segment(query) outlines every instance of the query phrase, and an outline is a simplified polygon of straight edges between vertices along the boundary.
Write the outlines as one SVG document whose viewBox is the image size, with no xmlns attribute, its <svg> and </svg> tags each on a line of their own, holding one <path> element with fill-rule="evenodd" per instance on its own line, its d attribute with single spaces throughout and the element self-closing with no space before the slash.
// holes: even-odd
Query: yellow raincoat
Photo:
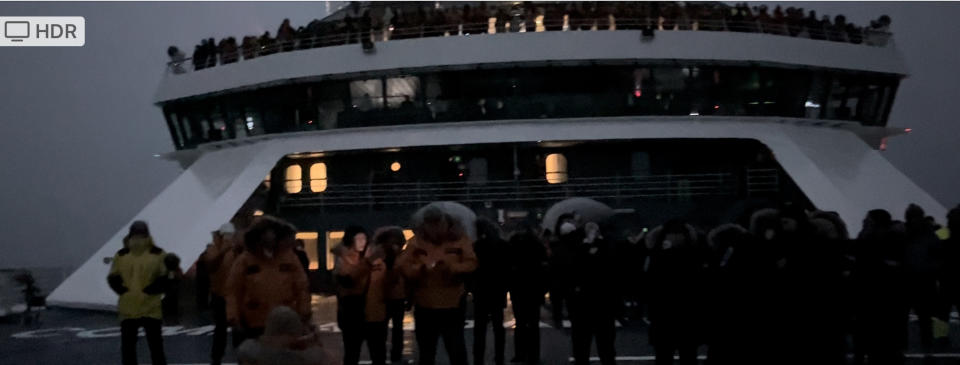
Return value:
<svg viewBox="0 0 960 365">
<path fill-rule="evenodd" d="M 142 290 L 168 274 L 164 262 L 165 255 L 164 251 L 156 247 L 150 237 L 131 237 L 127 243 L 127 247 L 118 251 L 114 257 L 108 278 L 119 275 L 122 280 L 122 284 L 127 290 L 120 294 L 117 307 L 118 313 L 121 320 L 147 317 L 148 318 L 162 319 L 162 309 L 161 305 L 162 293 L 148 294 Z"/>
</svg>

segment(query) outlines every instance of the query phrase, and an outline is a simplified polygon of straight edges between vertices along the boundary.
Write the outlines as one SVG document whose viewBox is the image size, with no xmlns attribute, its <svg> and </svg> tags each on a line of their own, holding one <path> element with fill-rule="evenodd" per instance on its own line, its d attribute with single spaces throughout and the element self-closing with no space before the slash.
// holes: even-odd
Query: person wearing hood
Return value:
<svg viewBox="0 0 960 365">
<path fill-rule="evenodd" d="M 680 364 L 697 364 L 697 349 L 700 338 L 699 318 L 697 314 L 702 312 L 697 305 L 701 300 L 700 295 L 703 282 L 703 263 L 697 251 L 697 232 L 690 225 L 679 219 L 674 219 L 655 229 L 648 236 L 647 241 L 650 252 L 650 261 L 648 273 L 651 287 L 649 312 L 651 344 L 654 348 L 657 365 L 672 364 L 675 353 L 679 353 Z"/>
<path fill-rule="evenodd" d="M 707 314 L 707 323 L 710 330 L 707 334 L 708 354 L 708 363 L 712 365 L 740 364 L 746 362 L 744 358 L 738 358 L 747 354 L 752 343 L 743 327 L 750 317 L 752 312 L 748 295 L 756 289 L 750 286 L 750 280 L 754 273 L 749 269 L 750 239 L 746 229 L 736 224 L 723 224 L 710 231 L 707 236 L 709 251 L 707 262 L 707 296 L 714 299 L 709 307 Z"/>
<path fill-rule="evenodd" d="M 573 250 L 577 243 L 582 241 L 582 231 L 577 230 L 575 213 L 564 213 L 559 216 L 553 228 L 554 238 L 550 243 L 549 271 L 550 293 L 550 302 L 555 328 L 563 328 L 564 310 L 564 305 L 571 288 L 571 270 L 575 265 L 573 258 Z"/>
<path fill-rule="evenodd" d="M 287 306 L 293 309 L 305 320 L 311 317 L 311 303 L 307 277 L 293 251 L 295 240 L 296 228 L 284 221 L 270 216 L 262 216 L 253 223 L 243 238 L 245 249 L 235 260 L 228 277 L 226 289 L 227 315 L 228 322 L 233 325 L 233 338 L 235 344 L 241 344 L 243 340 L 258 337 L 263 334 L 266 318 L 273 309 L 279 306 Z"/>
<path fill-rule="evenodd" d="M 505 330 L 503 326 L 506 303 L 508 274 L 510 266 L 507 260 L 506 243 L 501 237 L 500 230 L 496 223 L 488 219 L 481 218 L 476 221 L 478 240 L 473 244 L 478 263 L 477 268 L 472 278 L 472 290 L 474 301 L 474 364 L 485 364 L 484 358 L 486 345 L 487 323 L 491 325 L 494 337 L 494 360 L 496 365 L 504 365 Z M 519 322 L 516 331 L 520 332 Z"/>
<path fill-rule="evenodd" d="M 200 256 L 198 268 L 202 267 L 209 278 L 209 305 L 214 323 L 213 342 L 211 350 L 211 364 L 217 365 L 221 363 L 226 347 L 227 337 L 226 290 L 227 280 L 234 261 L 243 248 L 236 234 L 234 225 L 228 222 L 223 224 L 218 230 L 213 232 L 213 241 Z"/>
<path fill-rule="evenodd" d="M 268 316 L 264 333 L 259 339 L 248 339 L 237 349 L 237 358 L 240 365 L 318 365 L 330 363 L 315 332 L 303 325 L 302 319 L 297 312 L 286 306 L 280 306 L 273 309 Z"/>
<path fill-rule="evenodd" d="M 452 365 L 467 365 L 467 357 L 464 336 L 464 314 L 461 305 L 461 299 L 465 293 L 464 284 L 464 276 L 474 271 L 478 263 L 470 240 L 460 222 L 452 216 L 436 208 L 429 208 L 423 213 L 422 221 L 415 229 L 415 236 L 408 242 L 407 246 L 396 262 L 413 294 L 413 301 L 415 306 L 416 338 L 419 349 L 419 365 L 433 365 L 435 361 L 437 341 L 441 335 Z"/>
<path fill-rule="evenodd" d="M 384 254 L 385 273 L 384 282 L 384 297 L 386 305 L 387 320 L 392 324 L 391 335 L 390 361 L 394 363 L 402 362 L 403 342 L 403 320 L 406 309 L 406 302 L 407 294 L 403 277 L 396 263 L 397 259 L 406 243 L 406 238 L 401 228 L 396 226 L 380 227 L 374 234 L 373 242 L 375 246 L 382 247 Z"/>
<path fill-rule="evenodd" d="M 582 229 L 566 233 L 566 237 L 579 239 L 572 248 L 572 258 L 578 265 L 571 267 L 568 306 L 570 314 L 572 348 L 575 365 L 589 364 L 591 344 L 595 338 L 600 362 L 605 365 L 615 364 L 615 350 L 614 346 L 616 317 L 621 313 L 622 299 L 615 280 L 617 275 L 615 247 L 603 235 L 598 224 L 594 222 L 587 222 Z M 568 224 L 565 228 L 561 227 L 561 233 L 570 229 Z"/>
<path fill-rule="evenodd" d="M 947 222 L 941 243 L 943 256 L 943 264 L 940 274 L 942 305 L 941 312 L 946 319 L 949 314 L 955 305 L 960 311 L 960 204 L 958 206 L 950 210 L 947 215 Z"/>
<path fill-rule="evenodd" d="M 545 249 L 533 227 L 528 224 L 523 224 L 510 238 L 509 245 L 512 255 L 512 264 L 509 288 L 516 324 L 514 336 L 515 342 L 515 356 L 511 362 L 516 362 L 530 364 L 538 364 L 540 360 L 540 335 L 539 331 L 540 311 L 547 287 L 546 283 L 547 259 Z"/>
<path fill-rule="evenodd" d="M 877 209 L 869 211 L 863 222 L 863 230 L 859 233 L 855 247 L 856 262 L 852 275 L 856 300 L 854 304 L 854 364 L 864 364 L 864 357 L 869 357 L 871 363 L 903 363 L 903 342 L 906 337 L 907 314 L 904 310 L 905 306 L 902 294 L 904 282 L 903 263 L 905 234 L 886 210 Z"/>
<path fill-rule="evenodd" d="M 368 246 L 368 236 L 364 228 L 357 226 L 351 226 L 346 229 L 343 242 L 332 250 L 336 258 L 334 272 L 338 286 L 338 304 L 337 321 L 342 333 L 344 348 L 344 365 L 354 365 L 358 363 L 363 342 L 366 341 L 374 364 L 382 364 L 385 360 L 385 332 L 380 330 L 380 323 L 386 324 L 385 308 L 374 313 L 372 304 L 378 301 L 385 306 L 382 280 L 385 267 L 381 255 L 377 255 L 380 260 L 375 264 L 372 256 L 375 250 Z M 374 315 L 374 320 L 368 321 L 368 314 Z M 368 303 L 371 304 L 371 313 L 368 313 Z M 374 280 L 374 272 L 377 273 L 378 280 Z"/>
<path fill-rule="evenodd" d="M 789 353 L 794 354 L 788 361 L 797 364 L 845 364 L 845 313 L 850 312 L 843 307 L 848 301 L 836 300 L 844 296 L 844 250 L 847 238 L 845 225 L 835 212 L 814 212 L 810 219 L 804 211 L 793 213 L 787 210 L 786 216 L 792 216 L 800 222 L 792 233 L 796 237 L 789 251 L 786 269 L 786 309 L 791 315 L 784 321 L 788 330 L 785 340 Z"/>
<path fill-rule="evenodd" d="M 167 269 L 163 262 L 167 254 L 155 245 L 146 222 L 136 221 L 131 224 L 128 235 L 123 238 L 123 247 L 113 258 L 107 281 L 111 288 L 119 295 L 117 311 L 121 321 L 121 342 L 122 364 L 127 365 L 138 365 L 136 350 L 139 327 L 144 329 L 153 365 L 166 365 L 161 332 L 163 314 L 162 309 L 162 295 L 166 286 Z"/>
<path fill-rule="evenodd" d="M 937 296 L 937 274 L 939 270 L 939 248 L 940 241 L 930 223 L 926 220 L 926 216 L 922 208 L 914 204 L 910 204 L 905 213 L 906 243 L 904 257 L 904 266 L 908 290 L 906 294 L 909 307 L 917 315 L 920 328 L 920 339 L 925 351 L 929 351 L 933 344 L 933 335 L 932 316 L 936 310 Z"/>
</svg>

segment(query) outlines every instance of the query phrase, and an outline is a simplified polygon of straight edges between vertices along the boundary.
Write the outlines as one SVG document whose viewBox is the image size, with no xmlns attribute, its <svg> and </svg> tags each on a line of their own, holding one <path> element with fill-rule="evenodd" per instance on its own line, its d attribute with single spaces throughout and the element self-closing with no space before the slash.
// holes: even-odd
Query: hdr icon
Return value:
<svg viewBox="0 0 960 365">
<path fill-rule="evenodd" d="M 85 19 L 81 17 L 0 17 L 0 46 L 83 46 L 85 42 Z"/>
</svg>

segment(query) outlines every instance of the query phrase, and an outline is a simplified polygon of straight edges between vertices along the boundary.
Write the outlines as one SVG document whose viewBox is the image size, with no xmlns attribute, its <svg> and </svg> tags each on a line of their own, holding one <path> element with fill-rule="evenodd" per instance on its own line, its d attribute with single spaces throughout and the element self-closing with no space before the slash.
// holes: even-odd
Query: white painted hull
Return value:
<svg viewBox="0 0 960 365">
<path fill-rule="evenodd" d="M 224 148 L 201 147 L 202 155 L 179 177 L 131 220 L 146 220 L 157 243 L 166 250 L 177 254 L 186 262 L 192 262 L 201 252 L 210 238 L 210 233 L 232 217 L 268 173 L 284 155 L 300 152 L 377 149 L 401 147 L 537 141 L 687 138 L 740 138 L 757 140 L 771 148 L 778 162 L 818 209 L 837 211 L 854 234 L 859 231 L 862 218 L 869 209 L 883 208 L 898 217 L 909 203 L 918 203 L 933 217 L 944 217 L 946 209 L 885 159 L 880 152 L 872 148 L 857 134 L 848 129 L 789 124 L 775 118 L 723 118 L 626 117 L 612 118 L 478 122 L 397 126 L 332 130 L 269 136 Z M 104 261 L 119 249 L 128 227 L 124 226 L 48 297 L 49 304 L 74 307 L 109 309 L 115 305 L 116 297 L 105 281 L 109 267 Z"/>
</svg>

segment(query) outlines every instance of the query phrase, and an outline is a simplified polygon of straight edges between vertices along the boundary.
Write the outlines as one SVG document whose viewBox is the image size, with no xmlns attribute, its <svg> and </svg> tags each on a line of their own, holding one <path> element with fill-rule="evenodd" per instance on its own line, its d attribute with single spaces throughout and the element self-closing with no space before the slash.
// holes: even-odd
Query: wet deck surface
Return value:
<svg viewBox="0 0 960 365">
<path fill-rule="evenodd" d="M 0 318 L 0 364 L 119 364 L 119 327 L 115 314 L 105 312 L 52 308 L 42 312 L 40 324 L 23 325 L 16 317 Z M 164 330 L 164 343 L 169 364 L 196 364 L 209 363 L 209 351 L 212 340 L 212 328 L 202 314 L 183 315 L 178 324 L 170 323 Z M 618 362 L 628 364 L 653 364 L 653 349 L 648 345 L 647 328 L 643 321 L 629 322 L 618 328 L 616 343 Z M 342 349 L 340 335 L 335 323 L 336 303 L 335 298 L 314 296 L 313 319 L 320 329 L 323 345 L 332 365 L 340 363 Z M 544 364 L 570 364 L 570 329 L 552 328 L 548 314 L 544 309 L 541 324 L 541 351 Z M 960 364 L 960 322 L 953 320 L 950 341 L 937 344 L 930 358 L 924 360 L 919 345 L 913 339 L 908 354 L 908 364 Z M 408 311 L 405 323 L 404 359 L 409 362 L 416 359 L 412 317 Z M 512 314 L 508 310 L 505 318 L 507 329 L 506 357 L 509 361 L 513 351 Z M 472 320 L 467 319 L 465 334 L 468 351 L 472 351 L 473 333 Z M 140 340 L 138 354 L 143 364 L 150 363 L 145 341 Z M 487 354 L 487 362 L 492 364 L 492 335 L 488 329 Z M 445 355 L 440 345 L 437 364 L 446 364 Z M 232 349 L 228 349 L 225 363 L 235 362 Z M 916 322 L 911 324 L 911 339 L 916 338 Z M 361 359 L 368 359 L 365 348 Z M 778 363 L 773 358 L 771 364 Z"/>
</svg>

